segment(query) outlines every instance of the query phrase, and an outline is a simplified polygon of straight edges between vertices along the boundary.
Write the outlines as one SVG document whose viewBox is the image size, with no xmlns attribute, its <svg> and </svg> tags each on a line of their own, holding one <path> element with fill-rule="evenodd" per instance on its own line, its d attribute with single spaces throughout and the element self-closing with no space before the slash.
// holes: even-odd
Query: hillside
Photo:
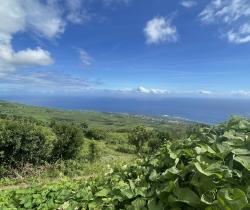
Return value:
<svg viewBox="0 0 250 210">
<path fill-rule="evenodd" d="M 68 110 L 57 109 L 53 109 L 42 107 L 31 106 L 22 104 L 6 102 L 7 101 L 0 101 L 0 114 L 9 116 L 13 115 L 16 116 L 31 117 L 40 120 L 45 121 L 58 120 L 62 121 L 62 120 L 74 122 L 87 122 L 90 127 L 101 127 L 111 129 L 130 129 L 140 124 L 151 127 L 156 128 L 162 128 L 160 129 L 171 128 L 169 129 L 181 127 L 191 124 L 193 122 L 186 121 L 178 118 L 164 117 L 159 117 L 136 115 L 125 114 L 119 113 L 113 113 L 95 112 Z"/>
<path fill-rule="evenodd" d="M 91 177 L 101 176 L 114 167 L 118 167 L 126 163 L 131 164 L 135 162 L 140 156 L 149 155 L 155 151 L 165 140 L 184 137 L 193 125 L 193 123 L 171 118 L 161 118 L 112 113 L 73 111 L 37 107 L 3 101 L 0 101 L 0 191 L 7 189 L 15 189 L 32 186 L 33 182 L 42 184 L 59 183 L 66 179 L 81 180 L 85 180 Z M 137 128 L 142 129 L 148 139 L 141 144 L 139 152 L 136 146 L 129 142 L 131 133 L 136 132 Z"/>
<path fill-rule="evenodd" d="M 2 193 L 0 197 L 0 204 L 1 208 L 22 209 L 113 209 L 130 209 L 137 210 L 141 209 L 158 210 L 246 210 L 250 209 L 249 201 L 250 153 L 250 140 L 249 136 L 250 130 L 250 121 L 248 120 L 234 117 L 229 121 L 218 126 L 210 127 L 202 127 L 195 131 L 190 137 L 179 140 L 168 142 L 155 154 L 138 161 L 137 164 L 125 165 L 111 169 L 104 177 L 102 176 L 86 181 L 67 181 L 57 184 L 38 186 L 34 186 L 28 189 L 22 190 L 7 190 Z"/>
</svg>

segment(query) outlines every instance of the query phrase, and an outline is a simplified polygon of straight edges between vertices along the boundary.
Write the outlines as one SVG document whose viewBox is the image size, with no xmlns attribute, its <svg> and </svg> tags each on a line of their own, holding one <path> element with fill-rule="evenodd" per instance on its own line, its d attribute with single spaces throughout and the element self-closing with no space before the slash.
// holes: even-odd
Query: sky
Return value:
<svg viewBox="0 0 250 210">
<path fill-rule="evenodd" d="M 6 94 L 67 95 L 100 95 L 104 94 L 119 95 L 152 95 L 167 96 L 171 95 L 192 96 L 215 96 L 222 97 L 227 96 L 250 97 L 250 0 L 177 0 L 173 1 L 159 0 L 24 0 L 0 0 L 0 95 Z"/>
</svg>

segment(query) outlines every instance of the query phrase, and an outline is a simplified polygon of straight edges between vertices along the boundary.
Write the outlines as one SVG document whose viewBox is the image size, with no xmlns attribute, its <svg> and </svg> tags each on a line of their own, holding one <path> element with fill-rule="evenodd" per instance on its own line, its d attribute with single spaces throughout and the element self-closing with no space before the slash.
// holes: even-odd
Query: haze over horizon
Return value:
<svg viewBox="0 0 250 210">
<path fill-rule="evenodd" d="M 152 1 L 134 0 L 37 0 L 2 0 L 0 10 L 0 95 L 73 95 L 114 96 L 118 95 L 136 97 L 155 95 L 161 97 L 165 96 L 212 97 L 250 97 L 250 87 L 249 82 L 250 70 L 250 7 L 249 0 L 208 0 L 202 1 L 188 0 L 172 1 L 156 0 Z"/>
</svg>

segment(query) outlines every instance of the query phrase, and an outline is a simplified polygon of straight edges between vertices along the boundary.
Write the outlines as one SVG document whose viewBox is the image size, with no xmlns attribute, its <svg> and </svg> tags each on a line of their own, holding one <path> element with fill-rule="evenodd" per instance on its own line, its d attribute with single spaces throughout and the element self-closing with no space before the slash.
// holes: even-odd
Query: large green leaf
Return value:
<svg viewBox="0 0 250 210">
<path fill-rule="evenodd" d="M 146 204 L 146 203 L 145 199 L 141 198 L 138 198 L 132 202 L 132 206 L 134 207 L 134 210 L 140 210 L 144 208 Z"/>
<path fill-rule="evenodd" d="M 108 189 L 103 189 L 99 191 L 94 195 L 97 197 L 105 197 L 109 194 L 110 190 Z"/>
<path fill-rule="evenodd" d="M 244 148 L 236 148 L 238 149 L 233 149 L 232 152 L 233 154 L 240 155 L 250 155 L 250 151 L 248 149 Z"/>
<path fill-rule="evenodd" d="M 176 187 L 173 192 L 173 195 L 171 195 L 168 197 L 168 201 L 171 203 L 176 203 L 180 202 L 181 203 L 185 203 L 191 206 L 196 207 L 200 205 L 201 203 L 199 196 L 195 193 L 189 188 L 181 188 L 177 186 Z"/>
<path fill-rule="evenodd" d="M 211 176 L 214 175 L 220 179 L 223 177 L 222 169 L 221 168 L 221 164 L 218 162 L 214 162 L 216 163 L 211 164 L 207 167 L 202 166 L 199 162 L 195 162 L 194 164 L 197 170 L 201 173 L 207 176 Z"/>
<path fill-rule="evenodd" d="M 244 208 L 248 203 L 247 197 L 246 197 L 245 193 L 241 190 L 236 188 L 236 189 L 225 188 L 218 191 L 217 195 L 218 205 L 222 210 L 240 210 Z"/>
<path fill-rule="evenodd" d="M 149 210 L 159 210 L 164 209 L 164 205 L 161 201 L 157 201 L 157 200 L 158 199 L 154 198 L 149 200 L 147 205 L 148 209 Z"/>
<path fill-rule="evenodd" d="M 236 161 L 243 165 L 249 172 L 250 170 L 250 156 L 235 156 L 234 159 Z"/>
</svg>

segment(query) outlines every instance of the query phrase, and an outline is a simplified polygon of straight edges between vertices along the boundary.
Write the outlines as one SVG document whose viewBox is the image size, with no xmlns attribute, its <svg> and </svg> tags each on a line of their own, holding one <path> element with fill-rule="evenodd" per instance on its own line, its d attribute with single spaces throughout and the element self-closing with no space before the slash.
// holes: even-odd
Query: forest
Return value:
<svg viewBox="0 0 250 210">
<path fill-rule="evenodd" d="M 250 181 L 250 120 L 236 116 L 223 123 L 213 126 L 169 118 L 138 116 L 123 114 L 70 111 L 28 106 L 20 104 L 10 103 L 2 101 L 0 105 L 0 209 L 69 209 L 91 209 L 96 210 L 103 209 L 166 210 L 245 210 L 250 209 Z"/>
</svg>

